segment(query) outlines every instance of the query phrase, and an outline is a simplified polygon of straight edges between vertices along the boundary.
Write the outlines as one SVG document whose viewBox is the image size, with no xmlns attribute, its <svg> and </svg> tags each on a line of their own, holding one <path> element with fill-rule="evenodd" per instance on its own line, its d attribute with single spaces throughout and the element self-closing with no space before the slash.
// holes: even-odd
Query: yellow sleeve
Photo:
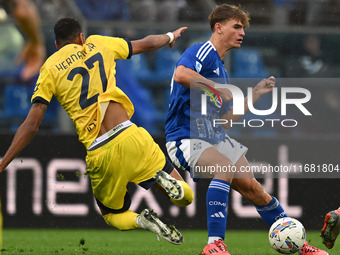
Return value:
<svg viewBox="0 0 340 255">
<path fill-rule="evenodd" d="M 131 42 L 127 39 L 120 38 L 116 37 L 103 36 L 95 35 L 96 39 L 104 46 L 114 55 L 115 59 L 127 59 L 131 58 L 132 53 L 132 49 Z"/>
<path fill-rule="evenodd" d="M 53 80 L 48 70 L 45 66 L 43 66 L 40 71 L 39 77 L 36 84 L 31 101 L 32 104 L 37 101 L 39 101 L 43 103 L 48 105 L 50 102 L 52 98 L 55 93 L 55 88 Z"/>
</svg>

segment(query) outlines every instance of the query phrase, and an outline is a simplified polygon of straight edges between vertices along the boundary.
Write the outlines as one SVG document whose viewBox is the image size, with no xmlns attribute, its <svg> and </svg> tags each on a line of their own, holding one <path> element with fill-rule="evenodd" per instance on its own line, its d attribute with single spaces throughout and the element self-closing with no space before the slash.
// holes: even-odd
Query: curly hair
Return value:
<svg viewBox="0 0 340 255">
<path fill-rule="evenodd" d="M 81 33 L 82 33 L 82 28 L 80 22 L 76 19 L 72 17 L 67 17 L 61 19 L 55 24 L 54 29 L 55 38 L 57 43 L 61 45 L 67 42 L 71 42 L 72 41 Z"/>
</svg>

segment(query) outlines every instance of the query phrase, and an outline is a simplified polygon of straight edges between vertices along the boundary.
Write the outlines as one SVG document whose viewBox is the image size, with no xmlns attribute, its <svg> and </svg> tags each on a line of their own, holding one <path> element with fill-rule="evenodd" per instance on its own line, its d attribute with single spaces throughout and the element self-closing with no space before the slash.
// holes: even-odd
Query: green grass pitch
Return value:
<svg viewBox="0 0 340 255">
<path fill-rule="evenodd" d="M 172 245 L 162 240 L 158 241 L 156 237 L 153 233 L 141 230 L 128 231 L 108 230 L 102 230 L 70 229 L 66 230 L 36 229 L 3 229 L 3 244 L 2 255 L 18 255 L 22 254 L 37 255 L 75 255 L 79 254 L 86 255 L 108 255 L 112 254 L 137 255 L 188 255 L 186 254 L 198 255 L 206 244 L 207 238 L 207 232 L 202 230 L 190 230 L 182 231 L 184 238 L 184 243 L 181 245 Z M 268 240 L 266 231 L 254 231 L 227 231 L 227 235 L 226 242 L 228 246 L 228 251 L 233 255 L 277 255 L 279 254 L 270 247 Z M 311 231 L 307 233 L 307 239 L 313 245 L 326 250 L 325 246 L 321 244 L 321 239 L 318 232 Z M 340 254 L 340 243 L 336 243 L 334 248 L 327 251 L 331 254 Z"/>
</svg>

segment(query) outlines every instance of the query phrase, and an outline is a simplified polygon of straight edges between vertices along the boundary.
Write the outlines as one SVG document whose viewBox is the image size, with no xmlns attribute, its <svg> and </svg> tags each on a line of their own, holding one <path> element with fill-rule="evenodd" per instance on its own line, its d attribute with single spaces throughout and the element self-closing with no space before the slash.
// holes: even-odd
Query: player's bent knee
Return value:
<svg viewBox="0 0 340 255">
<path fill-rule="evenodd" d="M 106 223 L 110 226 L 116 228 L 120 230 L 128 230 L 140 228 L 140 227 L 137 223 L 137 218 L 138 214 L 133 212 L 130 210 L 127 211 L 122 213 L 114 214 L 115 213 L 110 213 L 103 215 L 103 217 Z"/>
<path fill-rule="evenodd" d="M 189 205 L 193 202 L 194 196 L 194 194 L 192 190 L 189 185 L 185 182 L 184 181 L 180 181 L 184 190 L 184 197 L 180 200 L 169 199 L 174 203 L 174 204 L 180 207 L 184 207 Z"/>
</svg>

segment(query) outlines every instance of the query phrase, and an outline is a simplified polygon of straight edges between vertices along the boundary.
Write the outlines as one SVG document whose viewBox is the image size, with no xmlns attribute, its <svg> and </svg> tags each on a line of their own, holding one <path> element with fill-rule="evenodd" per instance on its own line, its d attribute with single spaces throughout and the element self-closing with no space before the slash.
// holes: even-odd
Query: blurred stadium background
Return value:
<svg viewBox="0 0 340 255">
<path fill-rule="evenodd" d="M 268 125 L 260 128 L 244 128 L 239 125 L 230 130 L 231 135 L 242 142 L 249 148 L 248 159 L 254 164 L 288 165 L 293 162 L 320 165 L 325 164 L 334 170 L 331 175 L 325 174 L 303 178 L 282 175 L 279 179 L 269 175 L 261 176 L 260 180 L 269 193 L 278 197 L 290 216 L 298 218 L 309 230 L 321 230 L 323 214 L 340 206 L 339 172 L 333 169 L 339 166 L 340 94 L 339 72 L 340 68 L 340 0 L 251 0 L 229 1 L 193 0 L 35 0 L 40 11 L 48 55 L 55 53 L 53 30 L 53 25 L 60 17 L 75 16 L 82 22 L 87 35 L 100 34 L 138 39 L 152 33 L 165 33 L 183 25 L 189 28 L 177 42 L 174 50 L 165 48 L 156 52 L 135 56 L 129 61 L 120 61 L 117 65 L 117 75 L 118 83 L 135 104 L 136 112 L 132 121 L 146 128 L 165 151 L 164 122 L 167 110 L 171 76 L 176 62 L 182 52 L 191 44 L 209 39 L 210 31 L 207 17 L 213 5 L 224 2 L 241 5 L 251 16 L 251 25 L 248 29 L 241 49 L 233 50 L 225 57 L 225 65 L 231 77 L 231 83 L 252 84 L 271 74 L 278 78 L 278 85 L 307 88 L 313 97 L 306 105 L 313 116 L 305 116 L 297 109 L 289 109 L 287 119 L 296 119 L 300 124 L 294 128 L 284 128 L 280 124 L 273 128 Z M 92 197 L 88 179 L 80 174 L 85 170 L 85 150 L 79 142 L 72 124 L 57 102 L 52 102 L 38 135 L 34 140 L 1 176 L 0 181 L 4 228 L 106 228 Z M 5 153 L 17 128 L 24 119 L 30 107 L 30 98 L 35 84 L 22 84 L 18 82 L 18 68 L 15 64 L 15 60 L 24 40 L 13 20 L 0 10 L 0 157 Z M 179 228 L 196 229 L 205 229 L 205 191 L 208 184 L 205 179 L 194 184 L 187 174 L 182 173 L 197 194 L 195 202 L 187 208 L 181 209 L 172 206 L 155 190 L 147 193 L 134 186 L 130 187 L 133 203 L 131 209 L 139 211 L 146 206 L 154 208 L 160 215 L 176 223 Z M 254 209 L 236 193 L 231 192 L 228 227 L 232 229 L 267 229 L 264 223 L 260 221 Z M 258 107 L 267 107 L 265 97 Z M 255 117 L 247 114 L 248 120 Z M 275 112 L 271 118 L 278 118 Z"/>
</svg>

